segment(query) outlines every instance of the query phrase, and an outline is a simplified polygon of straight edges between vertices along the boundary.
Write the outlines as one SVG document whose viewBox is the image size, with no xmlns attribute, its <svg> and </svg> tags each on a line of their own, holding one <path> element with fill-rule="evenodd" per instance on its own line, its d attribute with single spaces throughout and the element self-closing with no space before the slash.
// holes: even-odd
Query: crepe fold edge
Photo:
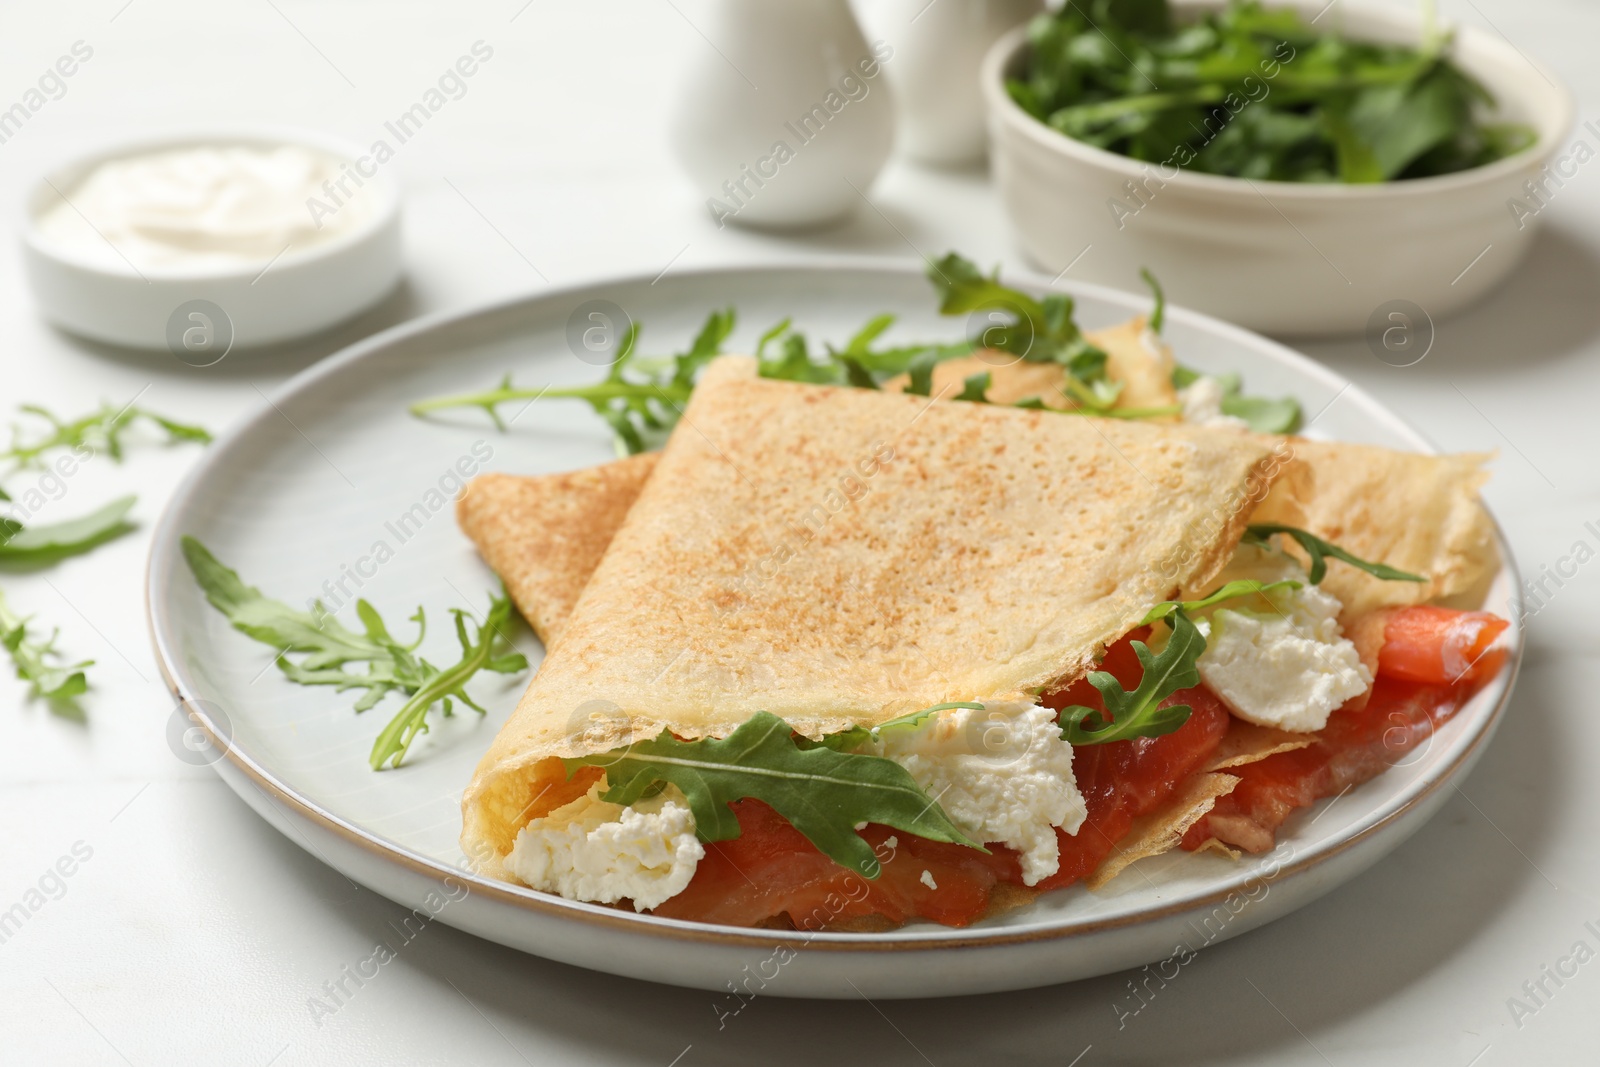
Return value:
<svg viewBox="0 0 1600 1067">
<path fill-rule="evenodd" d="M 1005 700 L 1059 688 L 1088 670 L 1105 646 L 1135 627 L 1152 604 L 1225 565 L 1254 507 L 1287 468 L 1270 441 L 1179 426 L 1158 427 L 980 405 L 937 404 L 921 397 L 754 379 L 752 361 L 723 358 L 709 368 L 654 470 L 575 606 L 572 619 L 476 772 L 463 800 L 463 846 L 487 873 L 500 875 L 517 830 L 565 795 L 562 758 L 596 754 L 666 730 L 682 738 L 724 736 L 760 709 L 779 715 L 813 738 L 950 699 Z M 769 572 L 752 573 L 753 562 L 774 561 Z M 1101 580 L 1108 559 L 1120 570 Z"/>
<path fill-rule="evenodd" d="M 643 453 L 594 467 L 528 479 L 495 472 L 477 476 L 457 503 L 457 522 L 492 570 L 500 577 L 517 608 L 547 648 L 551 646 L 567 623 L 581 593 L 659 459 L 656 453 Z"/>
<path fill-rule="evenodd" d="M 1499 555 L 1494 524 L 1478 493 L 1490 476 L 1484 465 L 1493 457 L 1485 452 L 1436 455 L 1395 451 L 1375 446 L 1294 438 L 1289 441 L 1302 475 L 1295 481 L 1276 484 L 1252 521 L 1300 527 L 1362 558 L 1381 562 L 1424 577 L 1423 583 L 1381 580 L 1338 560 L 1330 560 L 1322 588 L 1339 598 L 1344 608 L 1341 618 L 1346 626 L 1377 610 L 1481 593 L 1498 569 Z M 1303 557 L 1297 545 L 1286 549 Z"/>
</svg>

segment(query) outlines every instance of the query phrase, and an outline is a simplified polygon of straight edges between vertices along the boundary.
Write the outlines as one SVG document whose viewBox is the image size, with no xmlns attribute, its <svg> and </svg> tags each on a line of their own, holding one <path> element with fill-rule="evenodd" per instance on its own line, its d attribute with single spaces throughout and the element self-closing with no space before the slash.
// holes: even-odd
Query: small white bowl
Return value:
<svg viewBox="0 0 1600 1067">
<path fill-rule="evenodd" d="M 111 144 L 46 171 L 28 190 L 20 229 L 29 282 L 42 316 L 59 327 L 94 340 L 138 348 L 169 348 L 188 362 L 203 366 L 222 358 L 230 348 L 256 347 L 310 335 L 350 318 L 380 300 L 398 282 L 401 273 L 400 198 L 396 182 L 380 168 L 363 182 L 374 198 L 369 214 L 348 232 L 297 253 L 293 248 L 276 260 L 241 267 L 143 270 L 74 252 L 41 233 L 37 220 L 99 164 L 114 159 L 167 149 L 206 145 L 303 146 L 351 163 L 367 154 L 360 146 L 307 131 L 264 128 L 207 128 L 151 136 Z"/>
<path fill-rule="evenodd" d="M 1052 275 L 1072 267 L 1072 277 L 1124 288 L 1137 286 L 1141 266 L 1154 272 L 1172 300 L 1253 329 L 1285 336 L 1360 332 L 1396 302 L 1412 302 L 1429 316 L 1442 316 L 1478 301 L 1516 266 L 1530 243 L 1539 216 L 1516 218 L 1508 202 L 1527 199 L 1523 183 L 1538 179 L 1573 124 L 1573 99 L 1554 76 L 1496 37 L 1470 27 L 1454 27 L 1453 62 L 1488 88 L 1499 105 L 1494 120 L 1525 123 L 1537 132 L 1531 148 L 1486 166 L 1443 176 L 1372 185 L 1256 182 L 1151 165 L 1070 139 L 1026 113 L 1006 92 L 1005 77 L 1020 70 L 1026 47 L 1025 28 L 1006 35 L 987 54 L 981 79 L 990 122 L 994 173 L 1008 216 L 1027 256 Z M 1353 39 L 1416 44 L 1423 37 L 1420 19 L 1413 14 L 1339 4 L 1325 21 Z M 1172 0 L 1178 19 L 1222 9 L 1224 0 Z M 1307 21 L 1325 8 L 1327 0 L 1289 0 L 1271 5 L 1296 9 Z M 1130 198 L 1130 182 L 1138 187 L 1145 206 Z M 1113 211 L 1112 201 L 1134 213 Z"/>
</svg>

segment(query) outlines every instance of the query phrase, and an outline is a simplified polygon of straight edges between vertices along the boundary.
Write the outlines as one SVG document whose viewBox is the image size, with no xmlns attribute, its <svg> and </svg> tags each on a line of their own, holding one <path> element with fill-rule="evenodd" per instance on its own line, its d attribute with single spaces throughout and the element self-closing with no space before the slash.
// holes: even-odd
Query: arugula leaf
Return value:
<svg viewBox="0 0 1600 1067">
<path fill-rule="evenodd" d="M 986 395 L 987 391 L 991 387 L 992 377 L 990 372 L 985 371 L 968 376 L 964 380 L 964 386 L 961 392 L 954 397 L 955 400 L 989 404 L 990 402 Z"/>
<path fill-rule="evenodd" d="M 1006 351 L 1025 361 L 1058 364 L 1065 372 L 1060 391 L 1075 406 L 1049 409 L 1040 397 L 1029 397 L 1008 406 L 1111 418 L 1142 419 L 1178 415 L 1179 407 L 1116 407 L 1124 385 L 1108 377 L 1108 354 L 1088 342 L 1074 322 L 1072 298 L 1055 292 L 1039 298 L 1006 286 L 954 251 L 928 264 L 928 276 L 941 296 L 940 311 L 948 315 L 988 312 L 992 322 L 976 340 L 874 347 L 895 320 L 888 313 L 872 317 L 841 349 L 825 343 L 821 353 L 813 353 L 805 335 L 787 317 L 761 335 L 754 351 L 760 376 L 778 380 L 878 389 L 891 379 L 906 375 L 905 393 L 931 397 L 934 368 L 943 361 L 971 355 L 978 347 Z M 498 405 L 517 400 L 572 398 L 586 401 L 613 428 L 620 450 L 633 454 L 657 446 L 678 419 L 693 390 L 698 372 L 718 353 L 734 327 L 734 311 L 713 312 L 688 351 L 665 360 L 636 357 L 637 323 L 624 335 L 619 357 L 602 381 L 586 386 L 538 389 L 514 386 L 508 373 L 495 390 L 422 400 L 409 406 L 414 415 L 461 407 L 482 407 L 503 431 Z M 1229 396 L 1222 400 L 1225 412 L 1239 415 L 1261 432 L 1290 433 L 1298 423 L 1299 408 L 1296 402 Z M 980 386 L 981 373 L 967 377 L 957 400 L 985 403 L 992 380 Z M 1164 323 L 1165 303 L 1159 284 L 1145 271 L 1157 298 L 1150 322 L 1158 331 Z"/>
<path fill-rule="evenodd" d="M 1141 277 L 1152 291 L 1154 302 L 1153 308 L 1148 319 L 1148 324 L 1151 331 L 1158 335 L 1163 331 L 1166 302 L 1163 290 L 1153 273 L 1146 268 L 1141 268 L 1140 273 Z"/>
<path fill-rule="evenodd" d="M 1171 163 L 1184 169 L 1260 180 L 1318 182 L 1401 180 L 1450 173 L 1501 159 L 1532 144 L 1532 131 L 1522 126 L 1503 131 L 1479 117 L 1493 103 L 1485 89 L 1448 60 L 1449 39 L 1433 34 L 1419 47 L 1347 39 L 1306 21 L 1296 11 L 1237 1 L 1178 26 L 1164 0 L 1074 0 L 1030 23 L 1026 67 L 1006 85 L 1013 100 L 1037 120 L 1072 138 L 1140 161 Z"/>
<path fill-rule="evenodd" d="M 973 344 L 965 341 L 950 343 L 915 343 L 879 349 L 872 348 L 874 341 L 894 323 L 895 317 L 889 314 L 881 314 L 868 321 L 850 340 L 842 350 L 836 350 L 830 345 L 826 346 L 828 357 L 846 364 L 856 363 L 871 377 L 875 386 L 887 379 L 908 372 L 915 361 L 936 362 L 968 355 L 973 351 Z M 857 384 L 853 379 L 848 384 Z"/>
<path fill-rule="evenodd" d="M 1302 413 L 1299 402 L 1293 398 L 1274 399 L 1242 395 L 1242 382 L 1237 374 L 1213 375 L 1222 385 L 1224 392 L 1221 404 L 1222 413 L 1242 419 L 1254 432 L 1270 434 L 1291 434 L 1299 428 Z M 1180 390 L 1187 387 L 1203 376 L 1200 372 L 1180 364 L 1175 366 L 1171 376 L 1173 387 Z"/>
<path fill-rule="evenodd" d="M 985 709 L 983 703 L 963 702 L 950 702 L 939 704 L 891 719 L 872 727 L 857 726 L 828 736 L 816 741 L 797 736 L 796 741 L 801 747 L 825 746 L 840 751 L 852 751 L 871 741 L 876 740 L 883 732 L 917 728 L 933 715 L 946 710 L 962 709 L 980 711 Z"/>
<path fill-rule="evenodd" d="M 142 420 L 152 423 L 165 433 L 167 443 L 193 442 L 210 443 L 212 435 L 202 427 L 183 423 L 131 405 L 118 409 L 105 404 L 97 411 L 73 420 L 63 420 L 41 405 L 25 404 L 18 409 L 48 423 L 48 430 L 37 436 L 26 436 L 22 425 L 13 425 L 11 446 L 0 452 L 0 461 L 10 461 L 16 469 L 39 465 L 41 455 L 58 448 L 85 448 L 110 455 L 113 460 L 120 462 L 124 451 L 122 435 L 135 422 Z"/>
<path fill-rule="evenodd" d="M 84 670 L 94 662 L 88 660 L 64 664 L 54 648 L 58 633 L 53 633 L 48 639 L 40 640 L 29 635 L 27 626 L 28 620 L 15 614 L 0 591 L 0 643 L 10 655 L 18 678 L 29 683 L 31 693 L 53 703 L 63 704 L 84 693 L 88 688 Z"/>
<path fill-rule="evenodd" d="M 482 715 L 487 711 L 470 699 L 463 687 L 480 669 L 501 673 L 516 673 L 527 669 L 528 663 L 522 654 L 510 649 L 499 629 L 510 620 L 511 604 L 509 597 L 503 594 L 492 599 L 484 623 L 471 622 L 476 631 L 469 636 L 467 612 L 454 608 L 457 635 L 461 648 L 461 658 L 455 665 L 430 675 L 385 727 L 374 743 L 369 759 L 372 770 L 382 770 L 386 763 L 398 769 L 417 735 L 428 731 L 427 716 L 433 705 L 442 701 L 443 715 L 452 715 L 451 698 L 457 699 Z"/>
<path fill-rule="evenodd" d="M 129 495 L 117 499 L 82 517 L 57 523 L 26 526 L 14 519 L 0 519 L 0 562 L 45 562 L 84 552 L 133 528 L 124 518 L 137 500 L 135 496 Z"/>
<path fill-rule="evenodd" d="M 1090 672 L 1087 679 L 1102 695 L 1106 712 L 1077 704 L 1063 709 L 1060 715 L 1064 739 L 1076 746 L 1163 735 L 1181 728 L 1193 711 L 1189 705 L 1158 706 L 1175 692 L 1198 685 L 1201 680 L 1195 663 L 1206 647 L 1206 639 L 1181 609 L 1169 615 L 1173 631 L 1165 649 L 1154 655 L 1143 641 L 1130 642 L 1144 672 L 1136 690 L 1128 693 L 1114 675 L 1103 671 Z"/>
<path fill-rule="evenodd" d="M 1221 404 L 1221 413 L 1242 419 L 1254 432 L 1272 434 L 1291 434 L 1299 428 L 1301 413 L 1299 402 L 1291 397 L 1274 399 L 1230 394 L 1223 397 Z"/>
<path fill-rule="evenodd" d="M 630 805 L 660 783 L 671 783 L 683 792 L 694 815 L 698 835 L 707 842 L 738 838 L 740 827 L 729 803 L 744 798 L 756 798 L 770 805 L 828 857 L 872 880 L 882 871 L 872 848 L 854 829 L 859 823 L 876 822 L 931 840 L 967 845 L 983 851 L 980 844 L 969 840 L 901 765 L 882 757 L 838 752 L 827 746 L 801 747 L 795 743 L 788 723 L 768 712 L 758 712 L 724 739 L 678 740 L 668 732 L 608 753 L 563 760 L 569 776 L 580 766 L 598 763 L 606 768 L 608 787 L 603 800 Z"/>
<path fill-rule="evenodd" d="M 181 542 L 183 554 L 207 600 L 240 632 L 275 649 L 275 663 L 289 680 L 300 685 L 332 685 L 340 692 L 356 688 L 365 691 L 353 706 L 358 714 L 374 706 L 391 692 L 398 691 L 410 697 L 380 734 L 370 758 L 374 770 L 400 766 L 415 737 L 427 730 L 426 715 L 436 703 L 448 717 L 455 698 L 481 713 L 485 711 L 466 695 L 463 685 L 481 670 L 515 674 L 527 668 L 526 658 L 508 648 L 499 629 L 510 617 L 510 600 L 503 594 L 492 599 L 486 620 L 469 636 L 469 613 L 452 608 L 462 652 L 461 660 L 442 671 L 415 653 L 427 631 L 422 607 L 410 619 L 418 625 L 418 637 L 407 645 L 393 637 L 378 612 L 364 599 L 355 606 L 364 631 L 358 633 L 345 627 L 317 600 L 309 611 L 293 608 L 252 588 L 193 537 L 185 536 Z M 289 653 L 305 654 L 298 664 L 287 657 Z"/>
<path fill-rule="evenodd" d="M 908 369 L 909 383 L 903 388 L 905 393 L 927 397 L 931 395 L 933 374 L 937 359 L 931 354 L 926 354 L 912 361 Z"/>
<path fill-rule="evenodd" d="M 986 328 L 975 343 L 981 347 L 1008 352 L 1029 362 L 1058 363 L 1067 368 L 1070 376 L 1089 382 L 1104 377 L 1105 353 L 1085 340 L 1073 319 L 1074 303 L 1069 295 L 1053 293 L 1039 299 L 999 283 L 998 272 L 986 277 L 975 264 L 953 251 L 929 265 L 927 275 L 940 295 L 940 312 L 949 316 L 983 311 L 999 321 Z"/>
<path fill-rule="evenodd" d="M 206 598 L 238 631 L 277 650 L 277 665 L 294 683 L 334 685 L 342 692 L 349 689 L 367 690 L 356 704 L 356 711 L 368 710 L 392 690 L 414 691 L 424 681 L 421 661 L 412 654 L 425 633 L 408 646 L 394 640 L 376 613 L 363 599 L 356 606 L 366 632 L 360 634 L 346 628 L 317 600 L 310 611 L 300 610 L 268 597 L 244 583 L 237 573 L 216 559 L 197 539 L 185 536 L 181 542 L 183 554 Z M 306 653 L 301 663 L 290 662 L 285 653 Z M 348 669 L 350 664 L 366 664 L 367 670 L 359 673 Z M 422 628 L 424 621 L 420 612 L 413 618 Z"/>
<path fill-rule="evenodd" d="M 410 405 L 411 414 L 422 415 L 451 408 L 474 407 L 485 409 L 500 430 L 507 428 L 497 412 L 500 405 L 520 400 L 571 398 L 586 401 L 612 428 L 621 446 L 629 454 L 641 453 L 659 442 L 678 420 L 700 370 L 719 353 L 737 321 L 733 308 L 712 311 L 687 350 L 665 359 L 649 359 L 636 355 L 640 326 L 632 322 L 618 343 L 618 356 L 600 382 L 588 386 L 527 388 L 515 386 L 508 373 L 494 390 L 429 399 Z"/>
<path fill-rule="evenodd" d="M 1200 599 L 1187 601 L 1166 601 L 1156 605 L 1141 621 L 1141 625 L 1150 625 L 1178 613 L 1197 612 L 1234 598 L 1255 594 L 1263 595 L 1281 589 L 1297 589 L 1302 587 L 1300 582 L 1288 579 L 1265 583 L 1255 579 L 1238 579 L 1225 584 Z"/>
<path fill-rule="evenodd" d="M 1364 560 L 1302 529 L 1280 524 L 1253 524 L 1247 527 L 1244 540 L 1265 545 L 1274 534 L 1283 534 L 1297 542 L 1310 558 L 1309 581 L 1314 585 L 1320 584 L 1326 573 L 1326 556 L 1348 563 L 1380 579 L 1417 582 L 1427 581 L 1425 577 L 1402 571 L 1386 564 Z"/>
</svg>

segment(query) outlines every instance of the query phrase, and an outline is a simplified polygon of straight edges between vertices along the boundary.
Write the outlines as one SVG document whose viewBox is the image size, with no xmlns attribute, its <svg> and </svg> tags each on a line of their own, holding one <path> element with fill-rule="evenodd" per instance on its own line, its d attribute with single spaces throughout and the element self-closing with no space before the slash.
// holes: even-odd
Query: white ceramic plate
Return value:
<svg viewBox="0 0 1600 1067">
<path fill-rule="evenodd" d="M 202 597 L 179 553 L 179 536 L 191 533 L 266 594 L 297 604 L 332 592 L 350 626 L 358 591 L 398 630 L 420 602 L 434 622 L 422 651 L 438 662 L 455 658 L 447 608 L 483 609 L 494 582 L 435 491 L 456 465 L 521 473 L 554 472 L 612 458 L 608 430 L 583 404 L 565 401 L 533 404 L 501 435 L 472 410 L 425 422 L 405 413 L 414 399 L 492 385 L 508 369 L 523 383 L 594 381 L 601 371 L 575 357 L 567 341 L 569 317 L 587 300 L 610 300 L 644 325 L 641 351 L 660 354 L 684 345 L 710 308 L 734 305 L 741 316 L 734 351 L 787 314 L 814 338 L 841 342 L 871 316 L 888 310 L 900 316 L 892 337 L 956 338 L 964 323 L 937 316 L 931 288 L 912 265 L 848 260 L 805 267 L 754 267 L 621 280 L 551 292 L 474 311 L 427 319 L 380 334 L 302 373 L 210 451 L 174 497 L 155 534 L 149 572 L 149 608 L 156 651 L 172 690 L 214 738 L 216 749 L 199 752 L 265 818 L 320 858 L 376 892 L 480 936 L 546 957 L 628 976 L 725 992 L 734 986 L 763 995 L 905 997 L 985 992 L 1050 984 L 1161 960 L 1231 937 L 1293 910 L 1365 869 L 1415 831 L 1477 758 L 1497 724 L 1514 676 L 1522 634 L 1513 622 L 1511 666 L 1403 765 L 1290 821 L 1275 852 L 1237 862 L 1179 852 L 1142 863 L 1097 895 L 1077 886 L 1047 895 L 1025 908 L 963 931 L 918 923 L 890 933 L 802 935 L 680 922 L 564 900 L 468 873 L 458 846 L 459 797 L 478 758 L 515 704 L 526 678 L 483 677 L 473 686 L 490 715 L 458 714 L 422 738 L 404 769 L 374 774 L 365 757 L 398 698 L 357 717 L 349 695 L 288 684 L 271 665 L 271 650 L 232 630 Z M 1274 342 L 1194 313 L 1171 309 L 1166 332 L 1181 361 L 1210 371 L 1241 371 L 1251 392 L 1298 395 L 1317 435 L 1426 451 L 1426 442 L 1360 390 Z M 1149 306 L 1142 297 L 1076 284 L 1080 322 L 1090 327 L 1116 323 Z M 1486 606 L 1507 616 L 1515 574 L 1501 575 Z M 380 541 L 394 554 L 379 566 L 369 560 Z M 536 662 L 541 649 L 525 631 L 520 643 Z M 175 746 L 187 723 L 180 708 L 173 719 Z"/>
</svg>

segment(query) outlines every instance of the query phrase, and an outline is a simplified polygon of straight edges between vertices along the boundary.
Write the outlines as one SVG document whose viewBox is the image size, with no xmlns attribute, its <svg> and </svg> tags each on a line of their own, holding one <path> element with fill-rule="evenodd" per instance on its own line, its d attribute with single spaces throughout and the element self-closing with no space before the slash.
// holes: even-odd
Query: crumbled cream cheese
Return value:
<svg viewBox="0 0 1600 1067">
<path fill-rule="evenodd" d="M 1295 559 L 1273 548 L 1244 544 L 1214 584 L 1245 578 L 1271 582 L 1288 578 L 1303 583 L 1300 589 L 1281 589 L 1265 595 L 1229 601 L 1199 614 L 1197 625 L 1208 641 L 1196 665 L 1206 686 L 1242 720 L 1300 733 L 1322 730 L 1333 710 L 1368 688 L 1374 681 L 1353 643 L 1344 637 L 1337 618 L 1342 606 L 1337 598 L 1310 583 Z"/>
<path fill-rule="evenodd" d="M 937 883 L 929 870 L 924 869 L 919 877 L 919 881 L 924 885 L 931 890 L 937 891 Z"/>
<path fill-rule="evenodd" d="M 656 796 L 625 807 L 600 800 L 603 787 L 597 784 L 588 794 L 528 824 L 519 832 L 505 864 L 527 886 L 573 899 L 609 903 L 629 898 L 638 912 L 654 908 L 685 889 L 705 851 L 696 836 L 694 818 L 681 792 L 670 786 Z"/>
<path fill-rule="evenodd" d="M 982 711 L 951 708 L 915 728 L 886 731 L 869 743 L 867 751 L 898 761 L 962 831 L 978 842 L 1004 844 L 1021 852 L 1023 881 L 1030 886 L 1055 873 L 1059 866 L 1058 826 L 1075 835 L 1086 816 L 1085 801 L 1076 786 L 1072 768 L 1072 747 L 1062 738 L 1055 711 L 1025 702 L 989 702 Z"/>
<path fill-rule="evenodd" d="M 1225 392 L 1222 382 L 1216 378 L 1208 376 L 1200 376 L 1189 385 L 1177 391 L 1182 410 L 1182 417 L 1185 422 L 1210 427 L 1227 427 L 1248 429 L 1248 423 L 1237 417 L 1224 414 L 1221 407 Z"/>
</svg>

